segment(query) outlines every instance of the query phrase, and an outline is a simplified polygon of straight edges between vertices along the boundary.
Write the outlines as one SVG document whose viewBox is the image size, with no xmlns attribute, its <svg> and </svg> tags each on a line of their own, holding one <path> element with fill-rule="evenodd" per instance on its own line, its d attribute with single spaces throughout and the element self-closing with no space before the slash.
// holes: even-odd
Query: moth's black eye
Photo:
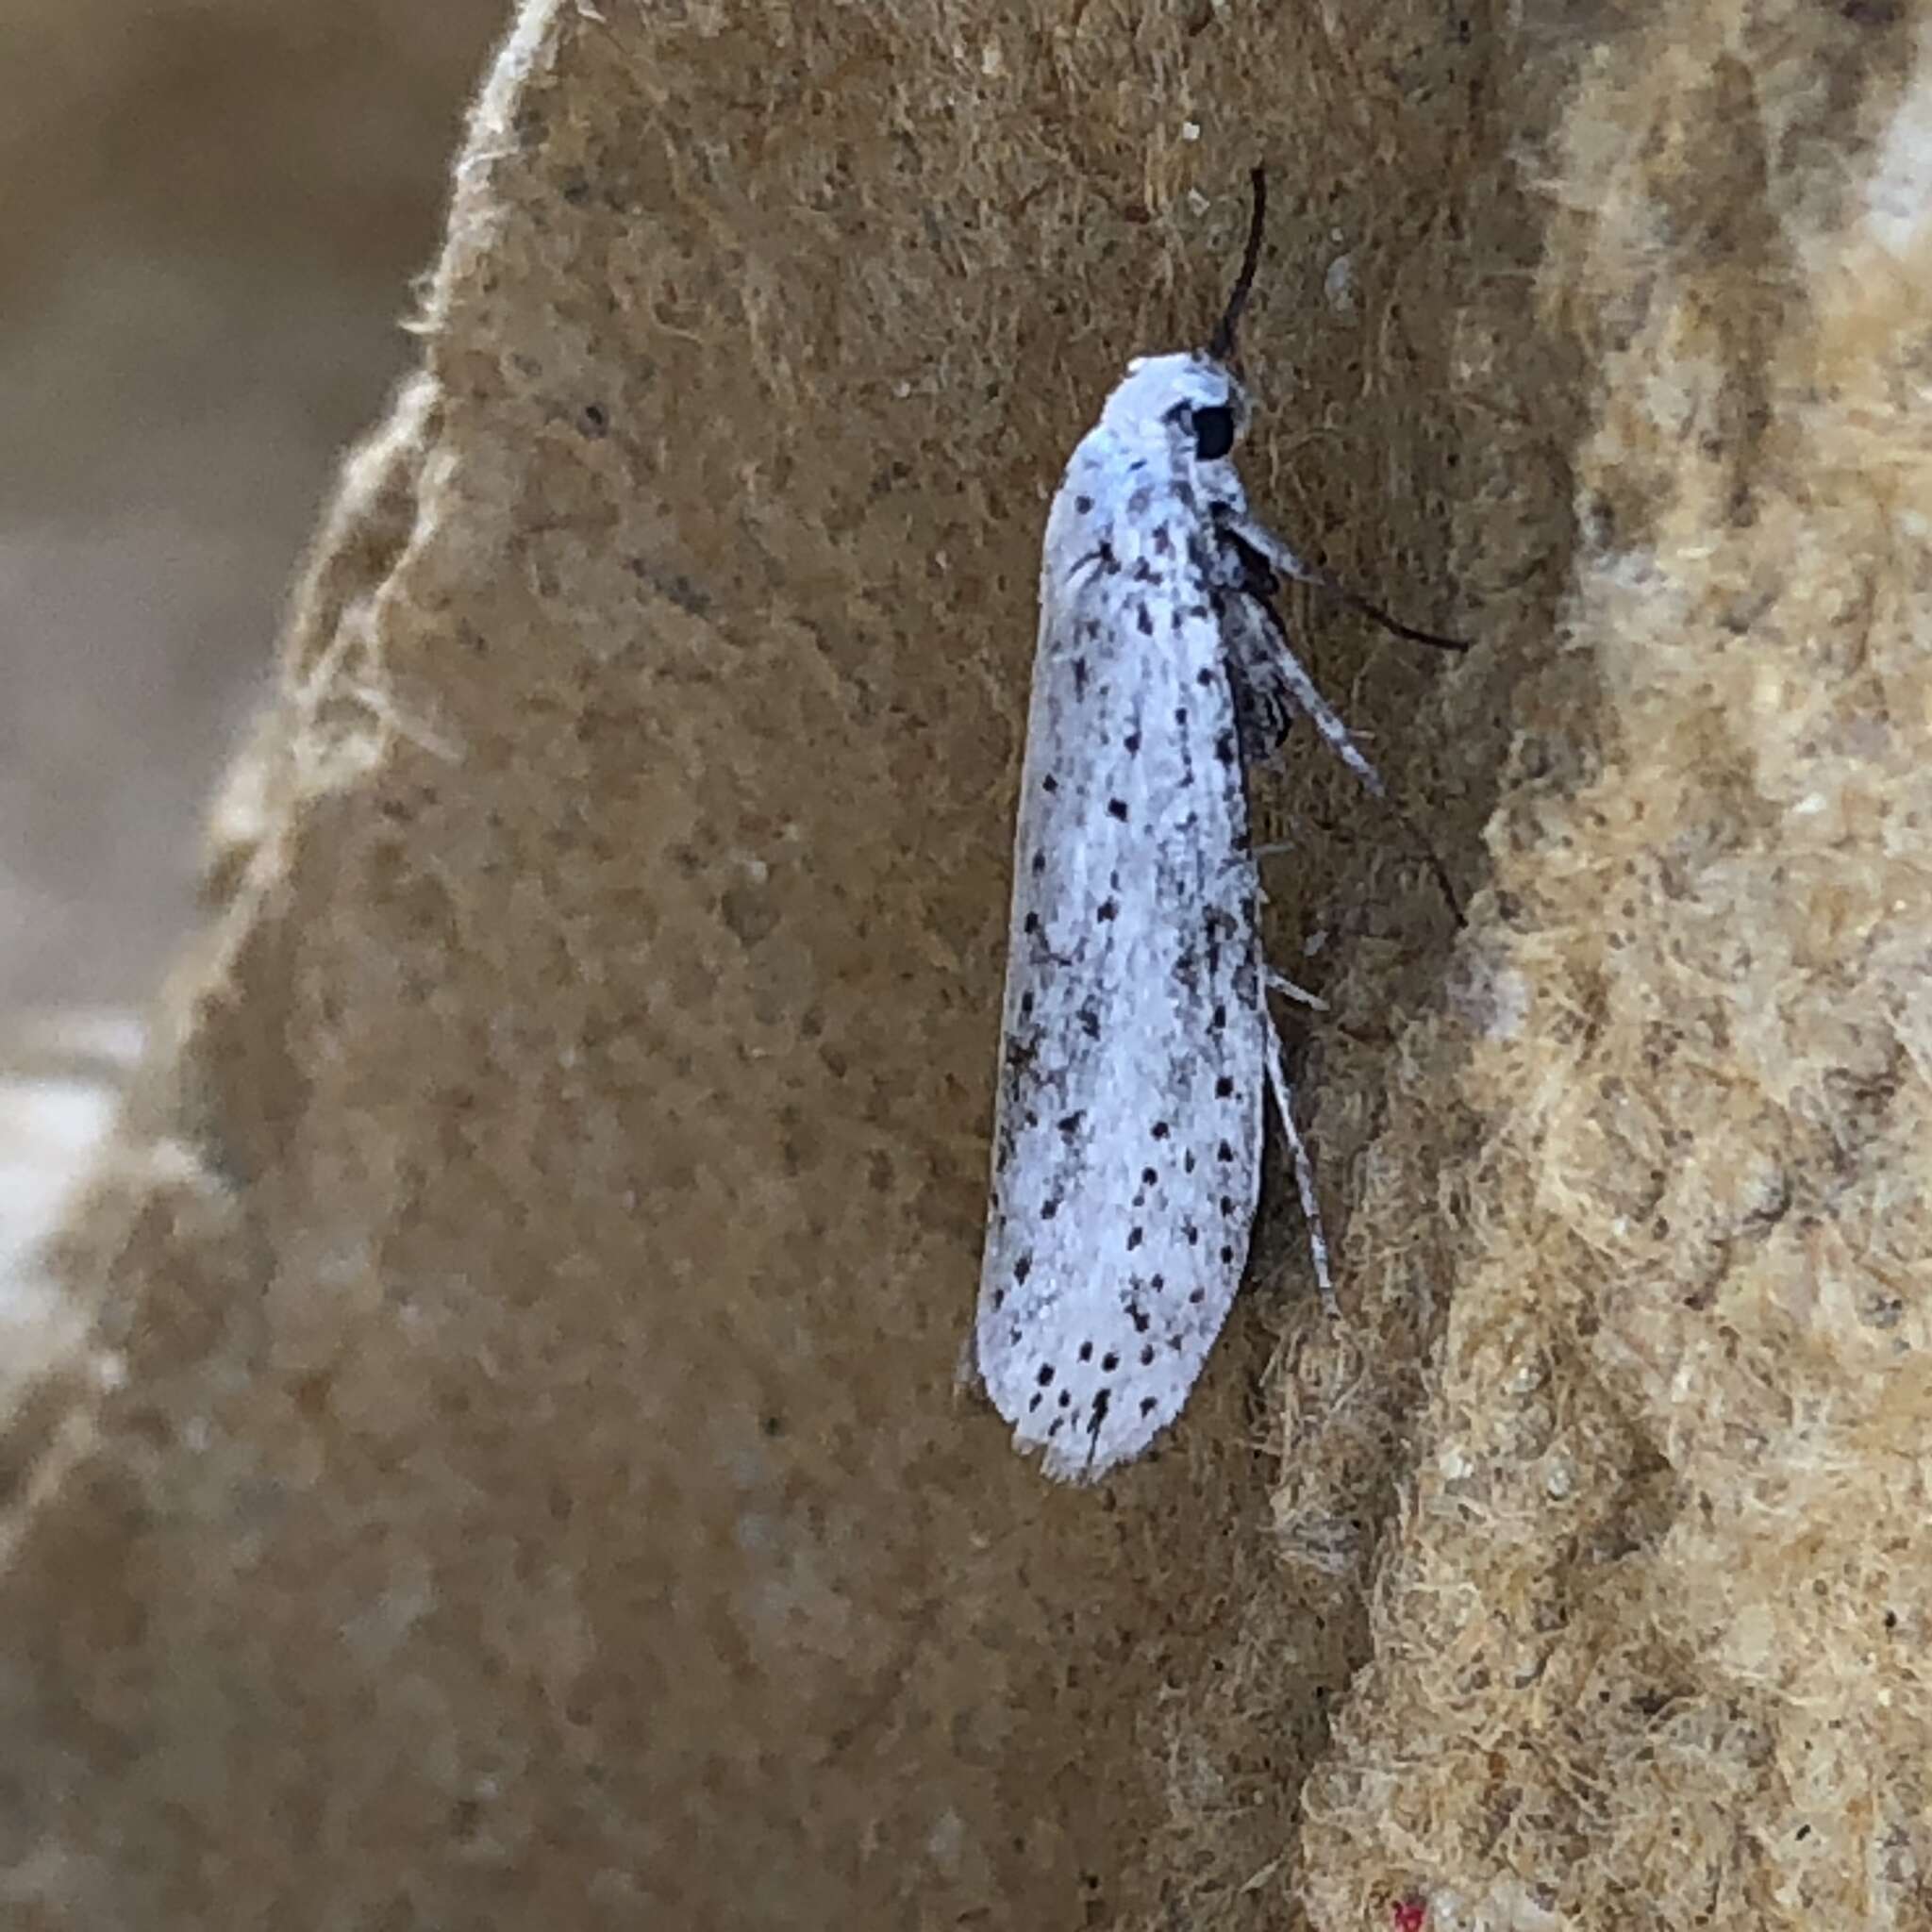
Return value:
<svg viewBox="0 0 1932 1932">
<path fill-rule="evenodd" d="M 1231 408 L 1221 406 L 1196 409 L 1192 418 L 1199 460 L 1214 460 L 1226 456 L 1234 444 L 1234 415 Z"/>
</svg>

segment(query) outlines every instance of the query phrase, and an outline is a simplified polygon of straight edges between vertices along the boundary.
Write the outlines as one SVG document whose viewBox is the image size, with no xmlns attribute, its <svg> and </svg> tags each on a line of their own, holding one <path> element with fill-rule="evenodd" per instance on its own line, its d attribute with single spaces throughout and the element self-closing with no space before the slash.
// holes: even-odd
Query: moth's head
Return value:
<svg viewBox="0 0 1932 1932">
<path fill-rule="evenodd" d="M 1205 350 L 1135 359 L 1104 408 L 1102 423 L 1120 441 L 1146 452 L 1164 450 L 1176 475 L 1185 475 L 1196 467 L 1224 464 L 1248 425 L 1247 397 L 1232 373 L 1237 328 L 1258 268 L 1266 213 L 1265 175 L 1258 166 L 1250 174 L 1253 197 L 1249 229 L 1241 269 L 1224 309 Z"/>
<path fill-rule="evenodd" d="M 1101 423 L 1124 443 L 1168 452 L 1175 474 L 1186 475 L 1191 468 L 1225 461 L 1248 425 L 1249 407 L 1245 393 L 1224 364 L 1203 351 L 1136 358 L 1104 408 Z"/>
</svg>

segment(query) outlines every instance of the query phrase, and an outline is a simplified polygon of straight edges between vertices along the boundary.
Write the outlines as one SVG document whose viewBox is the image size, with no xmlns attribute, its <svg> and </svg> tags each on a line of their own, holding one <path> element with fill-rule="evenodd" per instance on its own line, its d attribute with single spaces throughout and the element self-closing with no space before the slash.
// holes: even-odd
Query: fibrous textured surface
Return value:
<svg viewBox="0 0 1932 1932">
<path fill-rule="evenodd" d="M 21 1386 L 10 1419 L 6 1885 L 46 1924 L 1910 1924 L 1921 1849 L 1923 1183 L 1920 119 L 1908 14 L 1687 4 L 1637 16 L 1008 8 L 525 9 L 475 113 L 412 386 L 351 466 L 302 586 L 276 704 L 222 801 L 208 936 L 184 968 L 114 1161 L 68 1237 L 62 1276 L 92 1329 Z M 1044 496 L 1127 354 L 1198 339 L 1224 287 L 1257 158 L 1280 203 L 1244 345 L 1260 415 L 1243 467 L 1257 511 L 1382 603 L 1481 641 L 1450 675 L 1318 605 L 1297 610 L 1311 660 L 1471 900 L 1458 935 L 1406 831 L 1300 742 L 1257 796 L 1277 962 L 1330 1002 L 1292 1021 L 1348 1321 L 1319 1321 L 1291 1207 L 1270 1213 L 1252 1282 L 1192 1403 L 1158 1455 L 1093 1492 L 1051 1491 L 951 1383 L 976 1276 L 1015 770 Z"/>
<path fill-rule="evenodd" d="M 1514 777 L 1489 834 L 1494 890 L 1442 1020 L 1418 1034 L 1407 1101 L 1441 1136 L 1453 1100 L 1481 1143 L 1455 1177 L 1466 1230 L 1421 1423 L 1405 1440 L 1404 1506 L 1377 1577 L 1368 1668 L 1308 1795 L 1309 1902 L 1318 1924 L 1363 1924 L 1383 1898 L 1426 1900 L 1438 1924 L 1534 1926 L 1924 1924 L 1925 1896 L 1927 1314 L 1927 824 L 1926 277 L 1932 271 L 1932 100 L 1920 29 L 1902 10 L 1669 7 L 1593 59 L 1566 110 L 1546 184 L 1557 209 L 1541 287 L 1552 324 L 1574 330 L 1595 376 L 1577 467 L 1581 541 L 1558 660 L 1523 692 Z M 1405 1245 L 1429 1174 L 1389 1135 L 1390 1177 L 1366 1194 L 1356 1226 L 1366 1250 Z"/>
</svg>

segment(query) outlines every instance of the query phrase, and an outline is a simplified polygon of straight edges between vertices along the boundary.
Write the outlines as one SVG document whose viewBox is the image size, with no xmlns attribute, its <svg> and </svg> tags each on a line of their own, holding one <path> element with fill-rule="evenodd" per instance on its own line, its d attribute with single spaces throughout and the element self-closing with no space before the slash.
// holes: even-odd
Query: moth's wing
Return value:
<svg viewBox="0 0 1932 1932">
<path fill-rule="evenodd" d="M 1181 582 L 1185 558 L 1165 577 L 1135 580 L 1109 559 L 1045 588 L 1020 801 L 990 1219 L 975 1332 L 977 1365 L 991 1401 L 1052 1476 L 1086 1480 L 1140 1453 L 1180 1410 L 1231 1305 L 1246 1258 L 1258 1185 L 1265 1052 L 1255 916 L 1257 896 L 1236 717 L 1219 623 L 1203 585 Z"/>
<path fill-rule="evenodd" d="M 1252 766 L 1263 765 L 1274 757 L 1299 712 L 1284 660 L 1285 630 L 1270 597 L 1254 588 L 1226 590 L 1220 601 L 1221 623 L 1243 759 Z"/>
</svg>

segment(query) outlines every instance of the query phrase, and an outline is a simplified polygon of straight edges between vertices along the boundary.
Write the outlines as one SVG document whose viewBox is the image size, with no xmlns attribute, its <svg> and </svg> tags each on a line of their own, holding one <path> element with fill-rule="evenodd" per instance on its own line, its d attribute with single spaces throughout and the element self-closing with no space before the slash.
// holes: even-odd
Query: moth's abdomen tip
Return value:
<svg viewBox="0 0 1932 1932">
<path fill-rule="evenodd" d="M 1029 1443 L 1016 1433 L 1015 1443 L 1024 1450 L 1041 1449 L 1040 1469 L 1050 1479 L 1075 1487 L 1091 1486 L 1145 1457 L 1152 1448 L 1157 1436 L 1176 1418 L 1170 1415 L 1130 1436 L 1098 1443 L 1089 1437 L 1080 1437 L 1062 1446 L 1061 1442 Z"/>
</svg>

